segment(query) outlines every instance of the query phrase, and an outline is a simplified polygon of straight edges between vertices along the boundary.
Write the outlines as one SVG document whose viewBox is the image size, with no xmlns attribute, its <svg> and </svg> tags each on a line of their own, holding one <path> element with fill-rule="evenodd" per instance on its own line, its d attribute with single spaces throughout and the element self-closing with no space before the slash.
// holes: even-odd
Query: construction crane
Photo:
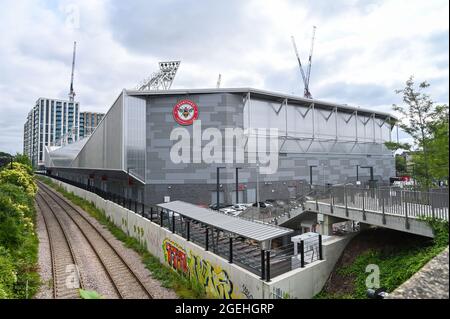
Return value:
<svg viewBox="0 0 450 319">
<path fill-rule="evenodd" d="M 220 88 L 221 82 L 221 74 L 219 74 L 216 86 L 218 88 Z"/>
<path fill-rule="evenodd" d="M 73 54 L 72 66 L 71 79 L 69 97 L 69 101 L 74 101 L 75 94 L 73 86 L 74 76 L 75 59 L 76 55 L 76 41 L 74 41 Z"/>
<path fill-rule="evenodd" d="M 316 26 L 313 26 L 313 31 L 312 35 L 311 46 L 309 56 L 307 70 L 305 74 L 301 61 L 295 41 L 294 36 L 291 36 L 291 38 L 294 49 L 296 55 L 304 85 L 304 97 L 311 99 L 312 99 L 312 96 L 309 90 L 309 85 L 311 70 L 313 49 L 315 37 Z"/>
</svg>

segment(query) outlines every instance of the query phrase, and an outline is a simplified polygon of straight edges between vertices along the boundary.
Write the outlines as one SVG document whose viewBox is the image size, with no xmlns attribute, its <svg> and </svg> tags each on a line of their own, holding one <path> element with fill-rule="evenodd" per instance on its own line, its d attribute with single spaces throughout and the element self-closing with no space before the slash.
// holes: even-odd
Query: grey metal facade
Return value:
<svg viewBox="0 0 450 319">
<path fill-rule="evenodd" d="M 247 138 L 251 135 L 249 128 L 274 127 L 278 129 L 279 151 L 278 172 L 268 175 L 259 174 L 260 199 L 274 198 L 286 198 L 300 193 L 304 184 L 309 181 L 309 166 L 313 164 L 313 182 L 319 184 L 355 181 L 356 165 L 373 167 L 376 180 L 387 182 L 394 173 L 394 158 L 391 152 L 385 148 L 384 141 L 389 141 L 394 119 L 389 114 L 275 93 L 246 88 L 240 89 L 146 91 L 123 91 L 73 162 L 68 167 L 52 168 L 54 172 L 80 181 L 90 175 L 96 185 L 113 192 L 154 203 L 162 202 L 167 195 L 172 200 L 180 200 L 205 205 L 211 203 L 216 189 L 216 166 L 226 166 L 220 172 L 221 200 L 230 203 L 234 201 L 235 185 L 235 167 L 239 166 L 240 201 L 254 201 L 256 185 L 256 165 L 247 163 L 241 164 L 173 163 L 170 158 L 170 150 L 175 142 L 169 139 L 173 129 L 180 126 L 173 118 L 172 111 L 175 104 L 185 98 L 197 103 L 203 131 L 208 128 L 217 128 L 223 131 L 227 128 L 239 127 L 245 130 Z M 360 169 L 361 180 L 368 179 L 369 173 L 368 169 Z M 127 171 L 133 180 L 130 186 L 126 179 Z M 193 125 L 184 127 L 192 134 Z M 108 171 L 123 172 L 119 176 Z M 251 151 L 246 149 L 246 158 Z M 202 141 L 203 146 L 209 141 Z"/>
</svg>

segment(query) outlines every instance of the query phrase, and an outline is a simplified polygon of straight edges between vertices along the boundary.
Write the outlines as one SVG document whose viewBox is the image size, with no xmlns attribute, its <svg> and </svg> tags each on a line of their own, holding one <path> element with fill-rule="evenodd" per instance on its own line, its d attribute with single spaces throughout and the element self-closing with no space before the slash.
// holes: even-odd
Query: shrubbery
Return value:
<svg viewBox="0 0 450 319">
<path fill-rule="evenodd" d="M 36 269 L 38 250 L 38 240 L 35 231 L 34 223 L 35 219 L 34 197 L 37 190 L 36 184 L 34 182 L 32 168 L 24 164 L 18 163 L 13 163 L 13 169 L 8 164 L 0 170 L 0 298 L 22 298 L 31 297 L 37 291 L 39 284 L 39 279 Z"/>
</svg>

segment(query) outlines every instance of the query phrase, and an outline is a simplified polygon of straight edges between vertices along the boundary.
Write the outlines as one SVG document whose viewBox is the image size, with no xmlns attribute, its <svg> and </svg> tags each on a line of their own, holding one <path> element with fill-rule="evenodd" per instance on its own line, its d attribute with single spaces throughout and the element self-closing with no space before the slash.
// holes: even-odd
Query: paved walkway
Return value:
<svg viewBox="0 0 450 319">
<path fill-rule="evenodd" d="M 449 299 L 449 246 L 443 252 L 431 260 L 418 272 L 394 291 L 394 292 L 387 297 L 393 299 Z"/>
</svg>

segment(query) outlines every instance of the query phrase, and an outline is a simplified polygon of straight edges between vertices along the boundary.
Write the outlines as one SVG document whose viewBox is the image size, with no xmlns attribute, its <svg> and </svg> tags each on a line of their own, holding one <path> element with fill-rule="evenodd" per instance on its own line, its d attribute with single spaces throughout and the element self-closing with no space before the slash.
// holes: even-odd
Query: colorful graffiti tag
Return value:
<svg viewBox="0 0 450 319">
<path fill-rule="evenodd" d="M 175 270 L 180 271 L 184 273 L 188 273 L 187 262 L 186 253 L 184 249 L 176 243 L 166 238 L 163 242 L 163 248 L 166 262 Z"/>
<path fill-rule="evenodd" d="M 189 277 L 191 281 L 204 287 L 206 294 L 214 298 L 227 299 L 235 299 L 243 297 L 234 286 L 227 272 L 219 266 L 212 265 L 209 261 L 204 259 L 200 256 L 195 254 L 190 250 L 188 256 L 184 248 L 167 238 L 163 241 L 163 249 L 166 262 L 175 270 L 179 271 Z"/>
</svg>

